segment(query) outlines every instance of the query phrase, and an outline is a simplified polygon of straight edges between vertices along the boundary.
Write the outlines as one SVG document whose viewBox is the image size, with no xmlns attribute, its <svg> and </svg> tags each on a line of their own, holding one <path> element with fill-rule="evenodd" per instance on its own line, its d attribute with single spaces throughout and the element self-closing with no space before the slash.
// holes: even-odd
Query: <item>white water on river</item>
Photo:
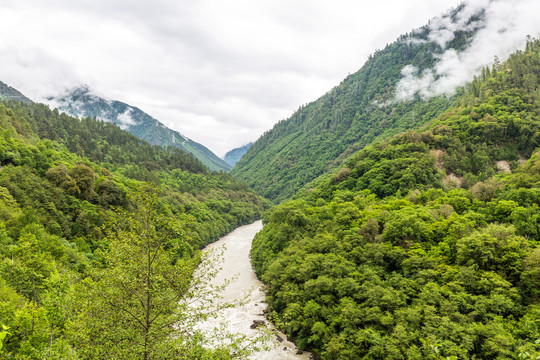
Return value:
<svg viewBox="0 0 540 360">
<path fill-rule="evenodd" d="M 255 319 L 266 321 L 262 311 L 266 308 L 265 295 L 262 289 L 263 283 L 258 280 L 250 264 L 249 253 L 252 241 L 256 233 L 262 229 L 262 221 L 256 222 L 239 228 L 207 247 L 204 251 L 214 251 L 221 247 L 225 247 L 220 271 L 212 281 L 215 284 L 220 284 L 226 279 L 234 278 L 220 294 L 224 301 L 231 302 L 247 298 L 243 305 L 238 305 L 232 308 L 224 309 L 218 317 L 207 320 L 203 328 L 212 329 L 224 321 L 229 322 L 227 327 L 230 332 L 244 334 L 248 336 L 256 336 L 256 330 L 249 329 Z M 310 359 L 310 354 L 306 352 L 298 355 L 296 346 L 287 340 L 283 334 L 278 334 L 282 341 L 278 341 L 278 336 L 273 336 L 271 345 L 273 349 L 269 351 L 262 351 L 253 355 L 251 359 L 264 360 Z"/>
</svg>

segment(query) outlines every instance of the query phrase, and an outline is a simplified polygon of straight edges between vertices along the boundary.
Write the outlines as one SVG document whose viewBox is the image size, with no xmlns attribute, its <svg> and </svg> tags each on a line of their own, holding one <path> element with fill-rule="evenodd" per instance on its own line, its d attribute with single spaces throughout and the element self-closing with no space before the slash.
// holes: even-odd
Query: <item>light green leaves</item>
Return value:
<svg viewBox="0 0 540 360">
<path fill-rule="evenodd" d="M 2 331 L 0 331 L 0 353 L 2 353 L 3 346 L 3 342 L 6 336 L 11 334 L 6 330 L 10 330 L 8 329 L 10 328 L 5 325 L 2 325 Z"/>
</svg>

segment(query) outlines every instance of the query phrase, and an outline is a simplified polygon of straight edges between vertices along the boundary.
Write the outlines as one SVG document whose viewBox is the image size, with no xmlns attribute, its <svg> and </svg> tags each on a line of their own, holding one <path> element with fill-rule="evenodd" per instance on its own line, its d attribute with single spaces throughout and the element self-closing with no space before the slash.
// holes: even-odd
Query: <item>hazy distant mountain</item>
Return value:
<svg viewBox="0 0 540 360">
<path fill-rule="evenodd" d="M 93 117 L 116 124 L 121 128 L 148 142 L 153 145 L 172 146 L 191 153 L 210 169 L 216 171 L 222 170 L 227 171 L 232 167 L 204 146 L 167 127 L 163 124 L 138 108 L 119 101 L 105 99 L 92 93 L 88 87 L 84 86 L 71 90 L 67 94 L 49 99 L 55 102 L 60 110 L 74 116 Z"/>
<path fill-rule="evenodd" d="M 253 144 L 253 142 L 251 142 L 241 147 L 237 148 L 236 148 L 230 151 L 225 154 L 224 159 L 229 165 L 233 166 L 237 163 Z"/>
<path fill-rule="evenodd" d="M 32 101 L 17 90 L 11 87 L 0 81 L 0 100 L 11 100 L 20 101 L 26 103 L 32 103 Z"/>
</svg>

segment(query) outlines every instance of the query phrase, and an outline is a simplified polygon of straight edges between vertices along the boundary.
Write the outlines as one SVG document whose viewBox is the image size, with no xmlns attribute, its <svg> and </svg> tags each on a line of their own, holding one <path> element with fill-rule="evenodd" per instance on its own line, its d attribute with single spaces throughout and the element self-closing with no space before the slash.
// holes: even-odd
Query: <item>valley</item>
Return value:
<svg viewBox="0 0 540 360">
<path fill-rule="evenodd" d="M 244 138 L 262 112 L 252 111 L 236 123 L 237 109 L 216 100 L 231 131 L 238 131 L 237 147 L 219 158 L 208 148 L 169 128 L 137 107 L 99 96 L 86 86 L 65 89 L 47 100 L 58 108 L 35 102 L 16 89 L 0 81 L 0 359 L 144 359 L 226 360 L 231 359 L 449 359 L 539 359 L 540 349 L 540 38 L 524 35 L 503 58 L 485 62 L 485 40 L 502 39 L 519 25 L 499 22 L 503 0 L 474 4 L 465 2 L 372 53 L 362 66 L 316 100 L 301 106 L 291 116 L 274 124 L 253 143 Z M 215 116 L 194 113 L 210 103 L 201 96 L 193 111 L 175 110 L 201 123 L 216 124 Z M 223 90 L 213 83 L 205 89 L 213 95 Z M 158 94 L 164 96 L 179 84 L 174 83 Z M 203 70 L 218 78 L 211 66 L 201 66 Z M 231 101 L 240 108 L 250 101 Z"/>
<path fill-rule="evenodd" d="M 259 325 L 266 329 L 269 325 L 264 314 L 266 310 L 264 284 L 258 279 L 253 270 L 250 262 L 249 253 L 253 237 L 262 229 L 262 221 L 238 228 L 229 234 L 205 248 L 205 252 L 221 254 L 220 270 L 210 283 L 217 287 L 228 280 L 231 282 L 219 293 L 221 302 L 238 303 L 233 307 L 224 309 L 215 317 L 211 317 L 201 324 L 201 328 L 207 331 L 210 337 L 217 332 L 216 329 L 224 325 L 230 333 L 241 333 L 250 338 L 257 338 L 257 331 L 254 325 Z M 250 359 L 277 360 L 310 359 L 309 352 L 299 352 L 295 345 L 286 339 L 284 334 L 269 330 L 269 338 L 264 345 L 270 349 L 258 351 L 250 355 Z"/>
</svg>

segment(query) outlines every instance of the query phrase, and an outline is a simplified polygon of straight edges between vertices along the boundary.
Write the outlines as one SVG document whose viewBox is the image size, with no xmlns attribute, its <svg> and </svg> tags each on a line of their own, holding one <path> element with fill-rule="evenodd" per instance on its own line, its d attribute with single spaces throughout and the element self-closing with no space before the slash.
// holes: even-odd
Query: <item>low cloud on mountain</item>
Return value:
<svg viewBox="0 0 540 360">
<path fill-rule="evenodd" d="M 455 20 L 448 16 L 432 19 L 429 25 L 430 33 L 430 40 L 434 41 L 444 49 L 453 38 L 455 31 L 479 28 L 478 32 L 467 48 L 461 52 L 457 52 L 453 49 L 447 49 L 440 55 L 434 69 L 419 73 L 418 69 L 413 66 L 406 66 L 402 71 L 402 78 L 396 89 L 396 99 L 401 100 L 411 99 L 416 93 L 423 98 L 440 95 L 454 93 L 456 88 L 464 85 L 480 72 L 483 66 L 492 64 L 496 55 L 502 62 L 512 53 L 519 49 L 523 49 L 528 35 L 535 37 L 540 36 L 540 23 L 537 16 L 539 6 L 537 0 L 481 0 L 466 2 Z M 479 17 L 470 23 L 469 19 L 474 16 Z M 419 42 L 412 36 L 412 43 Z"/>
</svg>

